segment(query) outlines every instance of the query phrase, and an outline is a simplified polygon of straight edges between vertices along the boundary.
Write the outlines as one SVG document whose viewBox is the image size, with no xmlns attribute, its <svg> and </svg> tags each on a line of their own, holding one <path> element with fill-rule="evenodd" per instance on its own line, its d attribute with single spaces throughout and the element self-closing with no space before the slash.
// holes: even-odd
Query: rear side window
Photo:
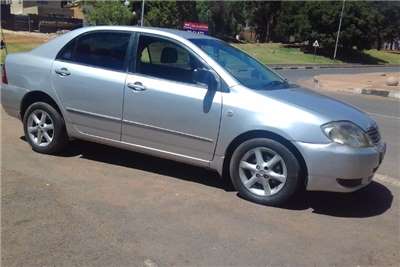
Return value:
<svg viewBox="0 0 400 267">
<path fill-rule="evenodd" d="M 78 37 L 78 39 L 68 44 L 63 49 L 57 58 L 63 60 L 71 61 L 82 64 L 120 71 L 124 69 L 125 57 L 129 42 L 130 37 L 130 33 L 116 32 L 94 32 Z"/>
</svg>

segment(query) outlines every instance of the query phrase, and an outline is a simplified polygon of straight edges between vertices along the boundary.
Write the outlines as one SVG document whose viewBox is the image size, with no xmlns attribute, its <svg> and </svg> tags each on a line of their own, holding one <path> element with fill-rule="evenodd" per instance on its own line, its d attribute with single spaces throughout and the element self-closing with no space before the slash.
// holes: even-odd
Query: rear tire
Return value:
<svg viewBox="0 0 400 267">
<path fill-rule="evenodd" d="M 24 131 L 26 140 L 31 146 L 34 151 L 45 154 L 56 154 L 64 149 L 68 142 L 68 138 L 64 120 L 60 113 L 52 106 L 44 102 L 37 102 L 30 105 L 27 109 L 24 115 L 23 122 Z"/>
<path fill-rule="evenodd" d="M 280 206 L 289 200 L 295 193 L 299 187 L 301 178 L 300 173 L 300 165 L 294 154 L 285 146 L 277 141 L 265 138 L 257 138 L 255 139 L 247 140 L 237 147 L 232 156 L 229 168 L 232 182 L 239 195 L 251 201 L 261 204 L 272 206 Z"/>
</svg>

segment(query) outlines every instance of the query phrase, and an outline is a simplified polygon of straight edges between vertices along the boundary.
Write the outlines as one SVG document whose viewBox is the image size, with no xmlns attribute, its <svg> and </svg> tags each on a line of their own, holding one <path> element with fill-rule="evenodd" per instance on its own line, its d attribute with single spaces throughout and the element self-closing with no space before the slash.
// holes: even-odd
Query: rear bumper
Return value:
<svg viewBox="0 0 400 267">
<path fill-rule="evenodd" d="M 372 180 L 374 174 L 378 168 L 382 161 L 386 152 L 386 144 L 382 143 L 375 147 L 363 148 L 353 148 L 333 143 L 327 144 L 313 144 L 297 142 L 295 144 L 302 154 L 305 160 L 307 166 L 308 172 L 307 190 L 314 191 L 349 192 L 355 191 L 369 184 Z"/>
<path fill-rule="evenodd" d="M 21 119 L 20 116 L 20 104 L 23 96 L 26 92 L 26 91 L 14 86 L 6 84 L 1 84 L 1 103 L 3 108 L 6 112 L 8 114 L 13 117 Z"/>
</svg>

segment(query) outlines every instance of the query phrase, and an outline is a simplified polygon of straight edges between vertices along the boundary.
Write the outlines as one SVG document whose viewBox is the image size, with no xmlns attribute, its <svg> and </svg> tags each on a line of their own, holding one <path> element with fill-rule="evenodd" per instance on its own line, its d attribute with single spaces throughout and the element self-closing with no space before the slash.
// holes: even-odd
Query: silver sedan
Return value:
<svg viewBox="0 0 400 267">
<path fill-rule="evenodd" d="M 377 124 L 362 111 L 348 105 L 288 83 L 285 79 L 245 53 L 220 40 L 204 35 L 167 29 L 109 26 L 83 28 L 69 32 L 29 52 L 7 55 L 2 73 L 2 105 L 8 114 L 22 120 L 26 138 L 35 152 L 51 154 L 60 152 L 71 139 L 77 138 L 129 149 L 216 170 L 221 175 L 231 178 L 233 184 L 242 196 L 255 202 L 270 205 L 281 205 L 299 189 L 345 192 L 351 192 L 368 185 L 384 157 L 386 145 L 381 141 Z"/>
</svg>

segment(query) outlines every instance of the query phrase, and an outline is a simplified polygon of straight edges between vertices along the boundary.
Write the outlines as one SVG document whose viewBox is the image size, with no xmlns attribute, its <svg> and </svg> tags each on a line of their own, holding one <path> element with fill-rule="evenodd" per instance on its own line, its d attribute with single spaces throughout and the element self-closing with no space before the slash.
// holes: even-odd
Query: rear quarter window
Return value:
<svg viewBox="0 0 400 267">
<path fill-rule="evenodd" d="M 76 42 L 76 39 L 70 41 L 58 54 L 56 58 L 56 59 L 60 60 L 71 61 L 73 60 L 73 54 Z"/>
</svg>

